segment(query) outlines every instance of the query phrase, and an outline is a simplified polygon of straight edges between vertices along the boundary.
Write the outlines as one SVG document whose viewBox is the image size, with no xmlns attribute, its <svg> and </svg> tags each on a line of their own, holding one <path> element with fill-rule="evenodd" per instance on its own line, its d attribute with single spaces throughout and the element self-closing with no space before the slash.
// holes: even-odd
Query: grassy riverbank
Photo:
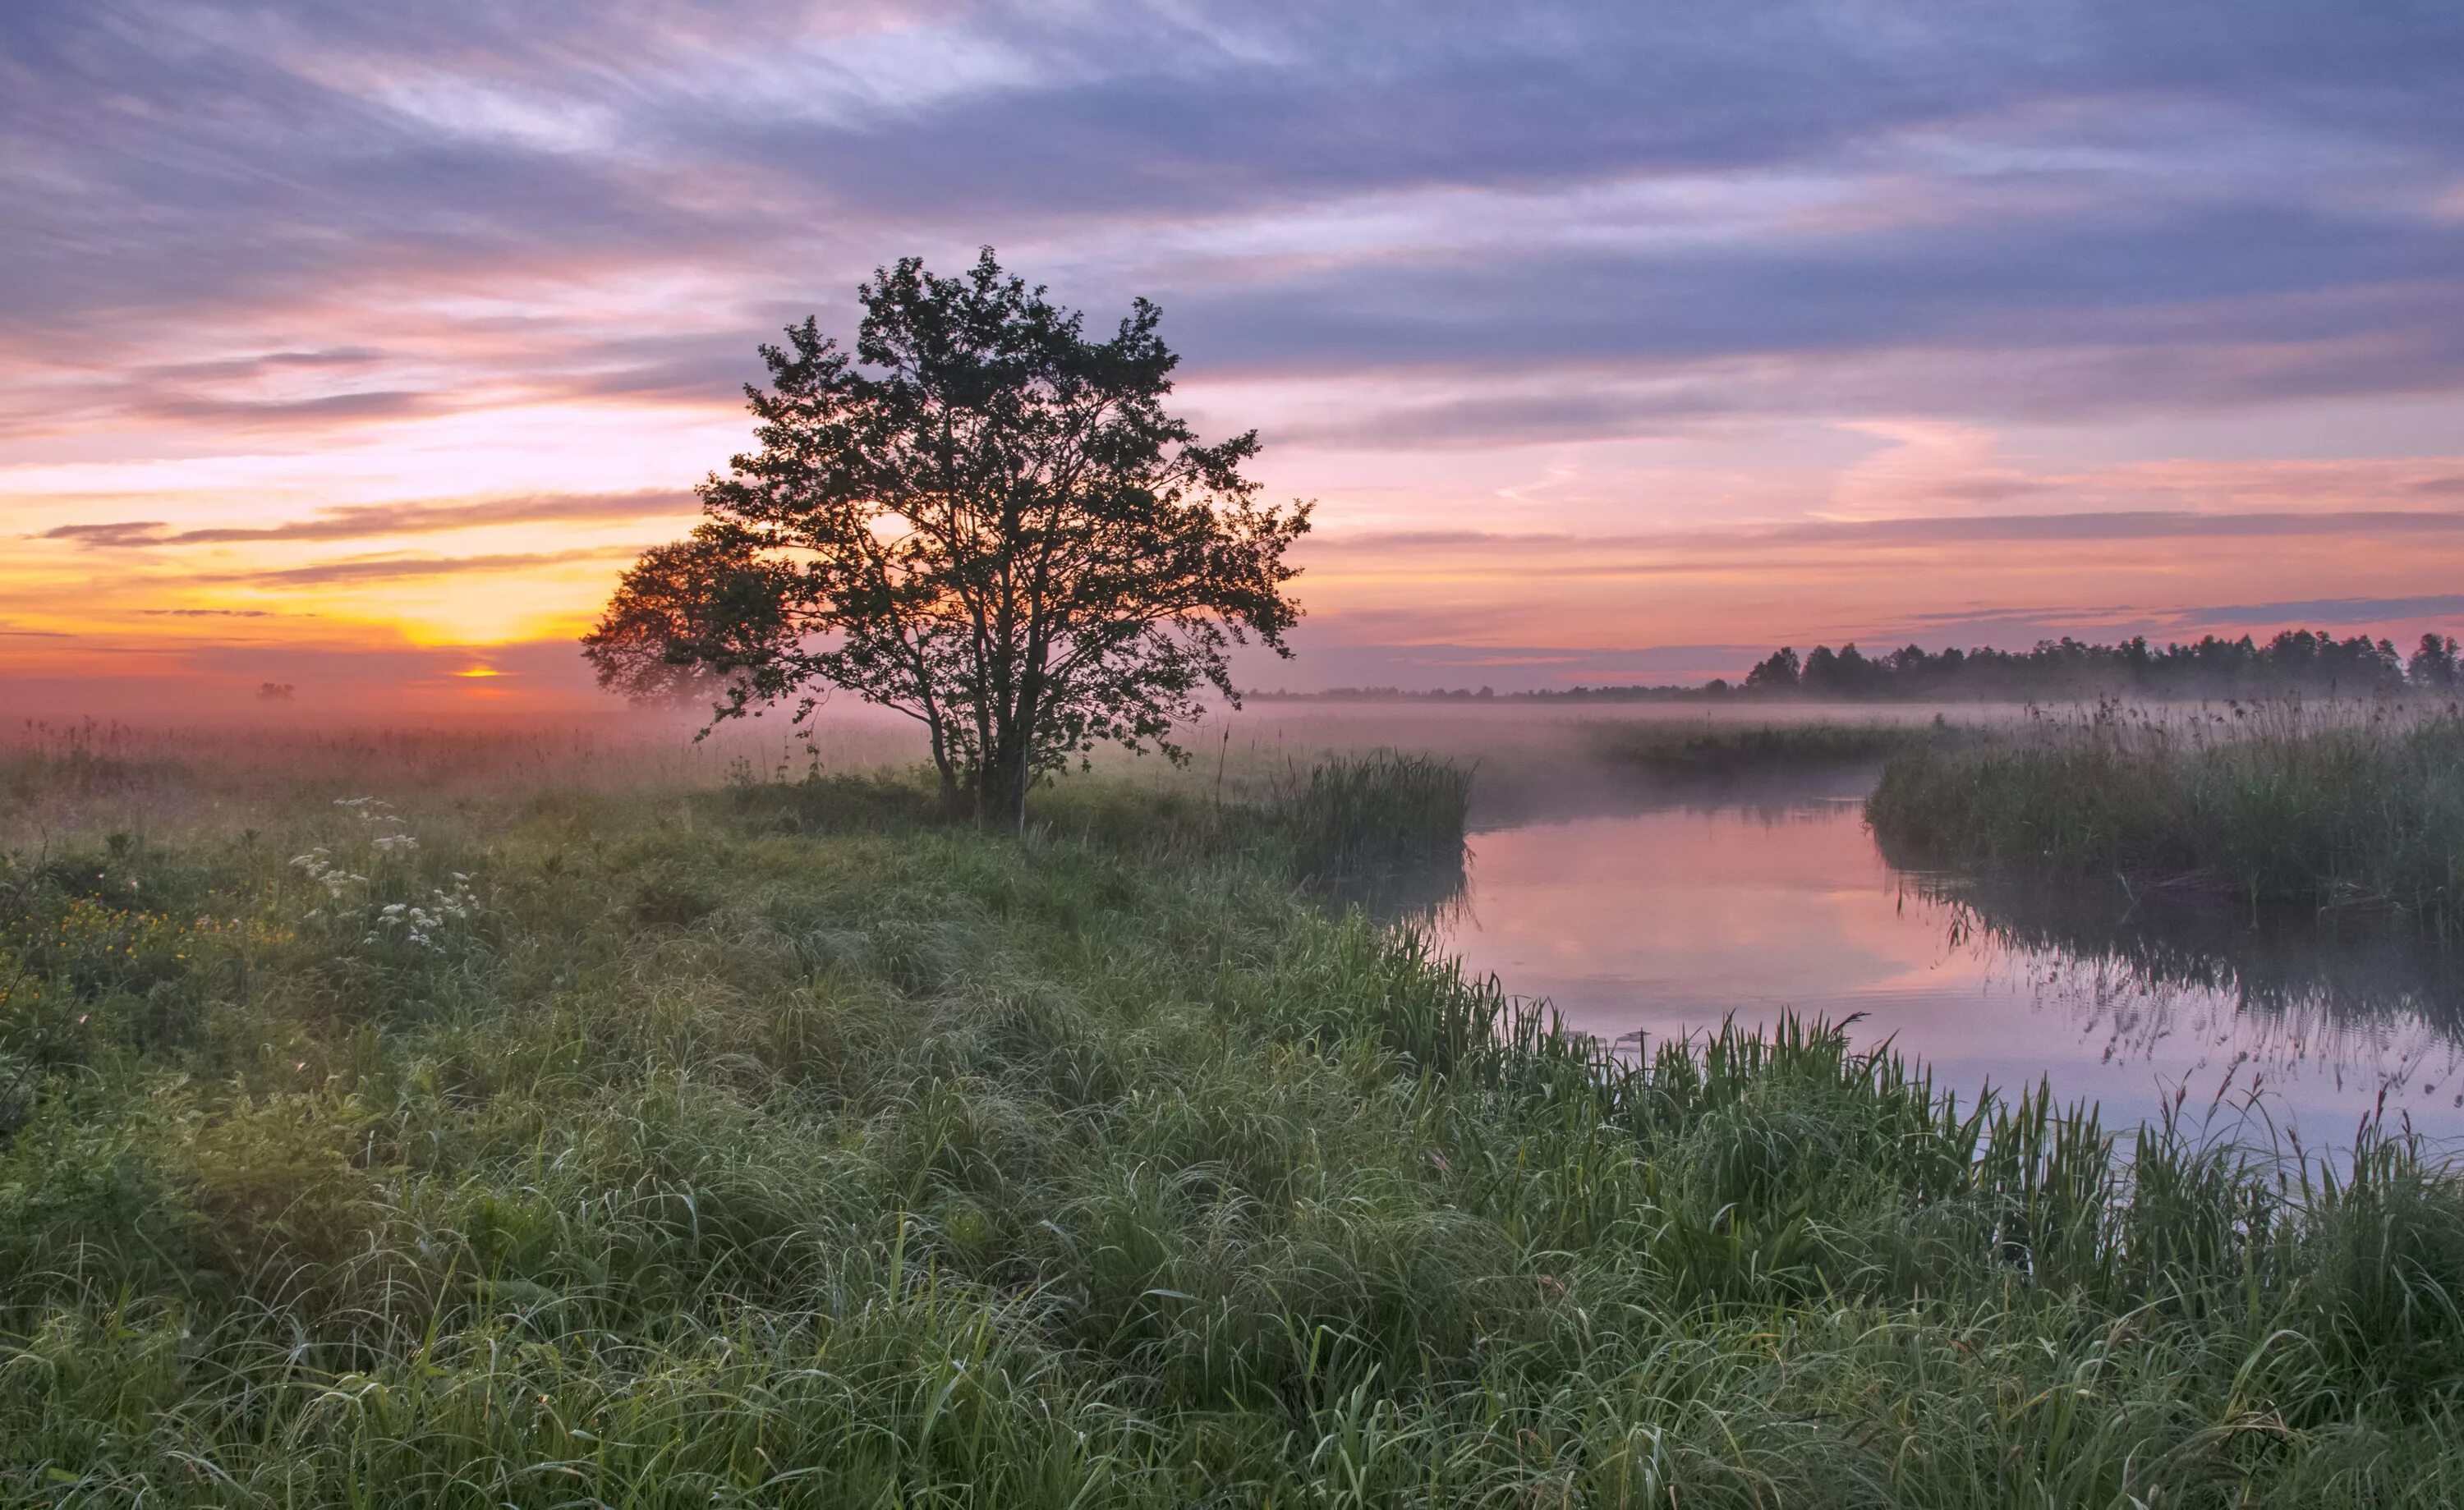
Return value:
<svg viewBox="0 0 2464 1510">
<path fill-rule="evenodd" d="M 2464 714 L 2316 712 L 2286 705 L 2211 712 L 2203 717 L 2157 716 L 2113 707 L 2072 720 L 2038 719 L 2006 736 L 1963 746 L 1911 750 L 1890 760 L 1867 807 L 1878 834 L 1911 857 L 1962 865 L 1984 865 L 2221 891 L 2253 904 L 2401 907 L 2443 927 L 2464 921 Z"/>
<path fill-rule="evenodd" d="M 119 814 L 11 852 L 0 878 L 0 1483 L 11 1499 L 49 1503 L 813 1504 L 2430 1505 L 2464 1497 L 2464 1195 L 2395 1142 L 2373 1142 L 2345 1181 L 2279 1188 L 2163 1134 L 2124 1147 L 2033 1100 L 1983 1111 L 1947 1105 L 1919 1071 L 1804 1027 L 1612 1061 L 1399 936 L 1309 901 L 1312 836 L 1365 831 L 1339 808 L 1461 802 L 1441 771 L 1374 766 L 1329 777 L 1277 814 L 1085 782 L 1046 795 L 1021 839 L 943 824 L 902 781 L 824 780 L 698 792 L 373 793 L 335 783 L 180 804 L 177 827 Z M 22 819 L 71 779 L 89 819 L 111 810 L 97 775 L 20 763 L 6 787 Z"/>
</svg>

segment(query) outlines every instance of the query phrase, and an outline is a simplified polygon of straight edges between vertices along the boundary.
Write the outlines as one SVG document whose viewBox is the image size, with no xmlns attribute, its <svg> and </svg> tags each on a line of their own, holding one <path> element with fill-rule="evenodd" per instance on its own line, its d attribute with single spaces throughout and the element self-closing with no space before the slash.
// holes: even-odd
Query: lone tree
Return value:
<svg viewBox="0 0 2464 1510">
<path fill-rule="evenodd" d="M 913 717 L 924 726 L 946 797 L 991 821 L 1016 821 L 1037 778 L 1107 741 L 1187 758 L 1169 737 L 1209 686 L 1238 706 L 1226 650 L 1251 637 L 1281 655 L 1300 608 L 1285 595 L 1287 548 L 1309 528 L 1310 505 L 1263 506 L 1242 468 L 1260 449 L 1255 430 L 1207 447 L 1163 406 L 1177 360 L 1155 334 L 1160 311 L 1141 297 L 1109 340 L 1085 338 L 1080 312 L 1064 312 L 1001 268 L 989 247 L 963 277 L 936 277 L 907 257 L 858 290 L 864 311 L 852 358 L 809 318 L 762 350 L 772 386 L 746 386 L 760 447 L 699 487 L 706 518 L 688 538 L 645 553 L 583 644 L 602 684 L 644 700 L 715 689 L 714 723 L 792 697 L 801 723 L 833 686 Z"/>
</svg>

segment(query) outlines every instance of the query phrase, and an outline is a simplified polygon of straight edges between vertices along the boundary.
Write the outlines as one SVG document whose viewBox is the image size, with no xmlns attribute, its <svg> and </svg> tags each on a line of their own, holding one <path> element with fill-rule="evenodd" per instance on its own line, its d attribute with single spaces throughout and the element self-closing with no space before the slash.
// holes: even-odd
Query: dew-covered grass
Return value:
<svg viewBox="0 0 2464 1510">
<path fill-rule="evenodd" d="M 1622 1060 L 1306 886 L 1353 798 L 1408 826 L 1411 802 L 1357 772 L 1309 784 L 1282 810 L 1083 780 L 1042 795 L 1020 835 L 943 820 L 921 784 L 892 776 L 597 791 L 550 783 L 448 794 L 270 786 L 150 821 L 87 791 L 78 822 L 20 822 L 0 884 L 0 1496 L 30 1503 L 277 1505 L 2439 1505 L 2464 1498 L 2464 1192 L 2399 1136 L 2374 1134 L 2337 1166 L 2255 1165 L 2170 1127 L 2112 1134 L 2043 1090 L 1980 1102 L 1816 1023 L 1721 1034 Z M 57 772 L 18 766 L 19 819 L 42 812 Z M 1454 802 L 1438 775 L 1386 768 L 1405 790 Z"/>
</svg>

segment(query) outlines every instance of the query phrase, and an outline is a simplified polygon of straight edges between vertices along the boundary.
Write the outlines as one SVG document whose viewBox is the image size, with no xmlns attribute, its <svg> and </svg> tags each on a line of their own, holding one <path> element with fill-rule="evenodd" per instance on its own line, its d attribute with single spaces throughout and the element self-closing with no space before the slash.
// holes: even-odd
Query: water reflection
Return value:
<svg viewBox="0 0 2464 1510">
<path fill-rule="evenodd" d="M 1988 887 L 1890 864 L 1861 822 L 1861 777 L 1850 774 L 1823 794 L 1652 790 L 1520 794 L 1512 804 L 1477 805 L 1466 877 L 1389 878 L 1383 905 L 1431 926 L 1473 972 L 1497 974 L 1510 992 L 1552 999 L 1574 1026 L 1613 1039 L 1699 1031 L 1729 1017 L 1762 1022 L 1788 1009 L 1837 1018 L 1859 1013 L 1859 1033 L 1931 1060 L 1947 1086 L 2053 1082 L 2058 1094 L 2102 1102 L 2116 1122 L 2148 1115 L 2178 1093 L 2229 1106 L 2262 1089 L 2267 1115 L 2316 1139 L 2339 1138 L 2380 1099 L 2435 1136 L 2464 1132 L 2464 994 L 2449 946 L 2368 919 L 2263 918 L 2169 897 L 2003 885 Z"/>
<path fill-rule="evenodd" d="M 2253 1077 L 2309 1071 L 2388 1093 L 2409 1108 L 2443 1098 L 2451 1111 L 2464 1107 L 2464 1083 L 2455 1073 L 2464 1042 L 2464 991 L 2451 941 L 2387 917 L 2277 911 L 2256 916 L 2213 898 L 1991 883 L 1914 872 L 1905 894 L 1912 906 L 1950 930 L 1951 944 L 1991 962 L 2004 976 L 2027 979 L 2039 1004 L 2058 1004 L 2112 1055 L 2152 1060 L 2165 1039 L 2202 1043 Z"/>
<path fill-rule="evenodd" d="M 1468 852 L 1446 862 L 1319 878 L 1313 885 L 1315 892 L 1335 908 L 1358 907 L 1381 924 L 1400 924 L 1433 933 L 1442 933 L 1454 925 L 1469 895 Z"/>
<path fill-rule="evenodd" d="M 2350 1024 L 2380 1020 L 2418 1022 L 2449 1039 L 2464 1039 L 2464 976 L 2457 975 L 2454 941 L 2383 916 L 2277 912 L 2256 917 L 2211 899 L 2159 896 L 2132 899 L 1919 876 L 1918 888 L 2019 949 L 2111 958 L 2146 979 L 2230 995 L 2246 1015 L 2294 1025 L 2323 1020 Z"/>
</svg>

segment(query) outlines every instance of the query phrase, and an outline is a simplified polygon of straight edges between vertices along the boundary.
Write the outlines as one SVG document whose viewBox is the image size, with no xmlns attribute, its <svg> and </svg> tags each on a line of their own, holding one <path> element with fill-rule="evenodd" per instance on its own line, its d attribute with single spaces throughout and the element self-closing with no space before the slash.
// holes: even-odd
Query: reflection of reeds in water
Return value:
<svg viewBox="0 0 2464 1510">
<path fill-rule="evenodd" d="M 1456 857 L 1397 866 L 1364 874 L 1320 880 L 1311 887 L 1320 899 L 1335 908 L 1358 908 L 1377 924 L 1442 934 L 1462 926 L 1470 910 L 1469 873 L 1464 856 L 1459 850 Z"/>
<path fill-rule="evenodd" d="M 2384 919 L 2278 909 L 2254 926 L 2245 912 L 2206 897 L 2128 893 L 2118 887 L 2050 886 L 2006 876 L 1979 879 L 1917 874 L 1904 883 L 1917 904 L 1940 909 L 1949 944 L 2025 988 L 2038 1002 L 2059 1002 L 2088 1030 L 2108 1035 L 2107 1057 L 2146 1057 L 2165 1041 L 2201 1045 L 2225 1075 L 2307 1068 L 2352 1086 L 2436 1092 L 2464 1055 L 2464 981 L 2452 941 Z"/>
</svg>

